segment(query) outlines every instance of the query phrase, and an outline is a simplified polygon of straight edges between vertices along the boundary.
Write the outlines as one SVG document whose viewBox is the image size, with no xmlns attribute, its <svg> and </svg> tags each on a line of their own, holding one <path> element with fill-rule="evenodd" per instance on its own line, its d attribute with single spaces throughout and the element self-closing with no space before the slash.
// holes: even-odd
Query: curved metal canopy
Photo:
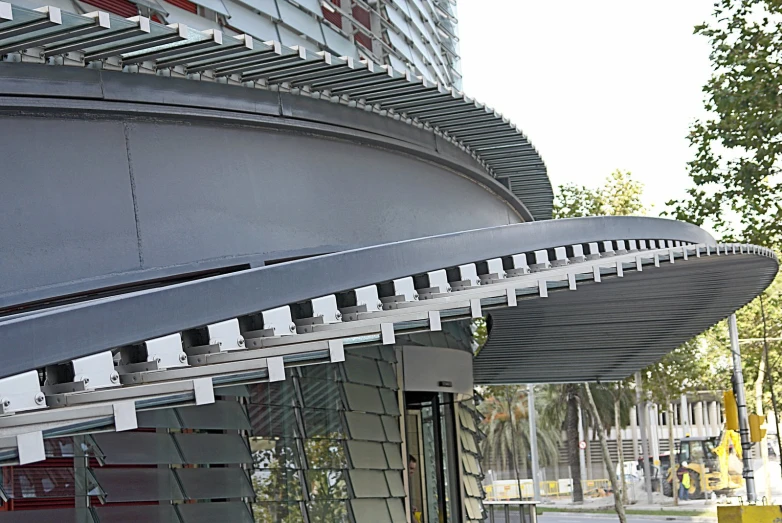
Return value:
<svg viewBox="0 0 782 523">
<path fill-rule="evenodd" d="M 772 250 L 741 244 L 718 245 L 699 228 L 669 220 L 613 217 L 538 222 L 462 232 L 353 250 L 12 316 L 0 321 L 0 356 L 6 364 L 0 369 L 1 407 L 13 415 L 0 417 L 0 448 L 15 446 L 21 434 L 54 436 L 83 423 L 112 424 L 120 431 L 135 427 L 135 410 L 183 402 L 208 403 L 214 401 L 213 386 L 285 379 L 284 366 L 343 361 L 345 349 L 368 344 L 394 345 L 395 336 L 442 329 L 442 322 L 478 318 L 488 311 L 492 322 L 489 342 L 477 355 L 474 371 L 477 383 L 604 380 L 621 378 L 653 361 L 748 302 L 772 281 L 779 265 Z M 47 386 L 39 387 L 39 372 L 46 373 Z"/>
<path fill-rule="evenodd" d="M 649 270 L 626 272 L 623 278 L 604 279 L 600 284 L 588 283 L 579 286 L 578 292 L 552 292 L 547 300 L 532 299 L 519 302 L 517 307 L 492 311 L 490 317 L 490 334 L 487 342 L 473 361 L 475 383 L 488 384 L 612 381 L 620 380 L 657 361 L 670 351 L 734 312 L 760 294 L 773 280 L 779 267 L 775 258 L 725 254 L 699 257 Z"/>
<path fill-rule="evenodd" d="M 247 35 L 228 36 L 216 30 L 196 31 L 182 24 L 162 25 L 140 16 L 126 18 L 99 11 L 79 15 L 63 12 L 54 6 L 31 10 L 0 1 L 0 55 L 17 56 L 8 60 L 86 67 L 226 83 L 250 87 L 285 91 L 373 112 L 431 130 L 456 144 L 481 163 L 491 175 L 504 182 L 537 220 L 551 218 L 553 193 L 542 158 L 524 134 L 509 120 L 494 110 L 458 91 L 367 61 L 355 61 L 349 57 L 337 57 L 325 52 L 314 53 L 300 47 L 289 48 L 274 41 L 260 42 Z"/>
</svg>

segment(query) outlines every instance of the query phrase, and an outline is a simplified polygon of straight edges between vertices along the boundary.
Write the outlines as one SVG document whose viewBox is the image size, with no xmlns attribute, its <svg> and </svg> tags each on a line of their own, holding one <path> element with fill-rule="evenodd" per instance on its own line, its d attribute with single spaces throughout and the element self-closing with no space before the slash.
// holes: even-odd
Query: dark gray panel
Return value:
<svg viewBox="0 0 782 523">
<path fill-rule="evenodd" d="M 280 101 L 283 115 L 315 122 L 327 122 L 331 124 L 380 134 L 413 144 L 417 147 L 435 151 L 436 147 L 435 135 L 429 131 L 398 122 L 390 118 L 365 111 L 355 111 L 350 113 L 350 119 L 345 119 L 345 108 L 336 104 L 325 104 L 319 100 L 280 92 Z M 462 151 L 460 161 L 465 161 L 466 155 Z"/>
<path fill-rule="evenodd" d="M 24 510 L 7 512 L 3 511 L 0 520 L 4 523 L 38 523 L 45 522 L 70 523 L 95 523 L 94 519 L 88 511 L 84 509 L 74 509 L 54 509 L 32 510 Z"/>
<path fill-rule="evenodd" d="M 246 439 L 238 434 L 216 434 L 182 433 L 173 435 L 186 463 L 197 464 L 232 464 L 253 463 Z"/>
<path fill-rule="evenodd" d="M 129 124 L 139 217 L 146 266 L 169 266 L 220 257 L 305 249 L 327 252 L 348 246 L 395 241 L 430 234 L 508 223 L 508 205 L 467 179 L 415 159 L 375 149 L 371 155 L 360 145 L 258 129 L 189 124 L 138 123 Z M 464 214 L 464 205 L 472 210 Z M 436 205 L 447 200 L 450 205 Z"/>
<path fill-rule="evenodd" d="M 188 499 L 214 499 L 247 498 L 254 497 L 253 487 L 247 474 L 243 469 L 234 467 L 230 468 L 183 468 L 176 471 L 177 476 Z"/>
<path fill-rule="evenodd" d="M 139 411 L 137 413 L 138 428 L 172 428 L 176 429 L 180 428 L 180 423 L 177 417 L 174 409 L 153 409 L 155 410 Z"/>
<path fill-rule="evenodd" d="M 191 80 L 130 74 L 104 71 L 101 75 L 104 99 L 119 101 L 136 101 L 149 104 L 153 103 L 225 110 L 270 115 L 279 115 L 279 99 L 277 93 L 258 89 L 246 89 L 241 87 L 207 82 L 195 82 Z M 163 164 L 157 170 L 171 166 Z"/>
<path fill-rule="evenodd" d="M 223 503 L 205 503 L 187 504 L 179 505 L 177 509 L 182 519 L 183 523 L 211 523 L 220 522 L 243 523 L 254 523 L 252 515 L 248 506 L 242 502 L 227 502 Z"/>
<path fill-rule="evenodd" d="M 90 70 L 66 67 L 55 69 L 34 64 L 27 64 L 5 63 L 0 62 L 0 95 L 45 96 L 88 98 L 101 99 L 103 95 L 100 82 L 100 72 L 96 70 Z"/>
<path fill-rule="evenodd" d="M 184 428 L 210 430 L 250 430 L 251 426 L 246 413 L 242 405 L 235 401 L 216 401 L 212 404 L 186 407 L 176 409 L 183 427 Z"/>
<path fill-rule="evenodd" d="M 167 468 L 98 468 L 92 469 L 96 479 L 106 495 L 106 501 L 110 503 L 121 502 L 145 502 L 163 500 L 167 501 L 184 499 L 183 494 L 171 470 Z"/>
<path fill-rule="evenodd" d="M 94 509 L 98 517 L 100 523 L 178 523 L 179 519 L 172 505 L 125 505 L 121 506 L 98 506 Z M 62 521 L 58 519 L 41 519 L 40 521 Z"/>
<path fill-rule="evenodd" d="M 0 222 L 0 243 L 3 247 L 3 254 L 0 258 L 0 295 L 68 281 L 90 278 L 104 273 L 129 271 L 140 267 L 131 187 L 123 126 L 121 122 L 63 120 L 23 117 L 0 117 L 0 129 L 13 130 L 3 133 L 2 186 L 0 202 L 4 217 Z M 45 144 L 45 153 L 35 152 L 30 147 L 31 143 Z"/>
<path fill-rule="evenodd" d="M 121 432 L 117 433 L 99 433 L 92 435 L 102 454 L 105 464 L 132 465 L 179 464 L 184 463 L 170 435 L 165 433 L 129 432 Z"/>
</svg>

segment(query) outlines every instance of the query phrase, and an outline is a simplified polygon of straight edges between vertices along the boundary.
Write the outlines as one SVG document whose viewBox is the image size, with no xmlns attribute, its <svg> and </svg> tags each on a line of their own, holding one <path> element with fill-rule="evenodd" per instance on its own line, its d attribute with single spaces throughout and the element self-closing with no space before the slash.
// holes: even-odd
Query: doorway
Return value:
<svg viewBox="0 0 782 523">
<path fill-rule="evenodd" d="M 463 519 L 458 464 L 458 453 L 452 393 L 419 392 L 405 392 L 407 440 L 411 514 L 413 523 L 461 523 Z"/>
</svg>

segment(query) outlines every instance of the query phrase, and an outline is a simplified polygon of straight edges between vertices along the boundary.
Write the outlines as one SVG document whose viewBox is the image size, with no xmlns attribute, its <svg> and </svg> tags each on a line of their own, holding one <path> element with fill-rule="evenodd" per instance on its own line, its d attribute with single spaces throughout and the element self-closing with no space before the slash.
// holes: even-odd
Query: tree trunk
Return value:
<svg viewBox="0 0 782 523">
<path fill-rule="evenodd" d="M 577 389 L 577 385 L 571 384 L 565 386 L 565 391 L 567 404 L 566 419 L 566 432 L 568 455 L 568 459 L 572 480 L 572 484 L 573 502 L 578 503 L 583 503 L 583 493 L 581 481 L 581 475 L 579 441 L 579 425 Z"/>
<path fill-rule="evenodd" d="M 626 480 L 625 475 L 624 464 L 623 447 L 621 429 L 620 403 L 621 397 L 621 388 L 617 388 L 617 394 L 614 398 L 614 421 L 616 433 L 616 439 L 618 459 L 620 471 L 622 498 L 622 503 L 626 505 L 629 503 Z M 617 386 L 621 387 L 621 383 Z"/>
<path fill-rule="evenodd" d="M 669 398 L 666 398 L 668 417 L 669 459 L 670 469 L 672 476 L 672 483 L 671 483 L 673 502 L 674 506 L 678 506 L 678 469 L 675 449 L 674 432 L 673 434 L 674 422 L 674 411 L 673 406 Z M 660 481 L 664 481 L 667 479 L 663 477 Z"/>
<path fill-rule="evenodd" d="M 585 384 L 584 388 L 586 392 L 588 403 L 599 437 L 604 464 L 607 470 L 613 493 L 615 509 L 619 519 L 620 523 L 627 523 L 624 507 L 622 503 L 621 496 L 617 495 L 618 493 L 617 483 L 615 475 L 615 468 L 610 455 L 607 443 L 607 438 L 600 419 L 598 410 L 592 395 L 589 384 Z"/>
<path fill-rule="evenodd" d="M 764 353 L 760 360 L 758 375 L 755 384 L 755 397 L 756 407 L 755 405 L 756 414 L 764 416 L 763 401 L 763 389 L 766 372 L 766 354 L 767 346 L 764 346 Z M 771 500 L 771 481 L 768 456 L 768 445 L 767 440 L 765 436 L 759 444 L 761 457 L 764 470 L 765 495 L 767 500 Z"/>
</svg>

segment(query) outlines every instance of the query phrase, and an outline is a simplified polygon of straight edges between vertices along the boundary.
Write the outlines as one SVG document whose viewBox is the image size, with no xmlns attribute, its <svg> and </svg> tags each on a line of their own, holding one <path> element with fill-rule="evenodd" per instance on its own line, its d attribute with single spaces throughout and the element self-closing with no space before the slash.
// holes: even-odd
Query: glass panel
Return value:
<svg viewBox="0 0 782 523">
<path fill-rule="evenodd" d="M 349 383 L 345 383 L 344 388 L 348 403 L 349 409 L 359 411 L 376 413 L 381 414 L 385 412 L 379 393 L 377 388 L 368 386 Z"/>
<path fill-rule="evenodd" d="M 314 501 L 307 504 L 307 509 L 310 523 L 349 523 L 347 505 L 345 502 L 323 501 Z"/>
<path fill-rule="evenodd" d="M 71 437 L 62 437 L 58 438 L 44 439 L 45 453 L 47 458 L 66 457 L 68 458 L 73 457 L 95 456 L 93 450 L 87 443 L 78 443 Z M 83 437 L 78 439 L 83 441 Z"/>
<path fill-rule="evenodd" d="M 21 467 L 15 467 L 8 473 L 3 475 L 3 490 L 9 499 L 27 499 L 72 498 L 76 495 L 74 471 L 73 467 L 61 468 L 51 468 L 35 467 L 31 468 Z"/>
<path fill-rule="evenodd" d="M 356 412 L 346 412 L 345 415 L 347 422 L 349 431 L 352 439 L 376 441 L 387 441 L 380 416 L 372 414 L 367 414 Z"/>
<path fill-rule="evenodd" d="M 236 397 L 243 398 L 250 397 L 251 393 L 250 394 L 249 386 L 245 385 L 228 385 L 226 386 L 215 386 L 215 395 L 219 397 Z"/>
<path fill-rule="evenodd" d="M 381 470 L 389 468 L 386 459 L 383 449 L 382 444 L 362 441 L 346 441 L 348 450 L 353 467 L 359 469 L 372 469 Z"/>
<path fill-rule="evenodd" d="M 176 513 L 174 506 L 170 505 L 124 505 L 122 506 L 96 506 L 95 510 L 98 520 L 102 523 L 166 523 L 177 522 L 179 518 Z M 38 521 L 50 521 L 60 523 L 60 519 L 48 519 L 44 518 Z"/>
<path fill-rule="evenodd" d="M 362 356 L 368 358 L 377 359 L 375 360 L 381 359 L 381 347 L 375 345 L 371 346 L 350 349 L 346 354 L 346 358 L 349 358 L 354 355 Z"/>
<path fill-rule="evenodd" d="M 245 439 L 238 434 L 202 434 L 191 433 L 187 434 L 173 434 L 186 462 L 194 464 L 227 464 L 252 463 L 252 458 Z"/>
<path fill-rule="evenodd" d="M 339 366 L 336 364 L 320 364 L 316 365 L 307 365 L 298 367 L 301 376 L 308 378 L 322 379 L 323 380 L 334 381 L 338 380 L 338 376 Z"/>
<path fill-rule="evenodd" d="M 164 433 L 120 432 L 118 433 L 99 433 L 92 435 L 106 464 L 180 464 L 184 463 L 170 435 Z"/>
<path fill-rule="evenodd" d="M 398 387 L 397 378 L 392 365 L 387 362 L 378 362 L 379 369 L 382 379 L 382 383 L 385 387 L 396 390 Z"/>
<path fill-rule="evenodd" d="M 185 468 L 176 470 L 176 474 L 188 499 L 249 498 L 254 497 L 254 491 L 247 474 L 243 469 L 234 467 L 224 468 L 211 467 L 213 468 Z"/>
<path fill-rule="evenodd" d="M 250 396 L 249 403 L 253 404 L 290 406 L 294 405 L 294 400 L 295 396 L 292 381 L 287 379 L 284 381 L 270 383 L 268 382 L 255 384 L 250 387 Z"/>
<path fill-rule="evenodd" d="M 389 492 L 384 473 L 383 471 L 369 470 L 350 470 L 351 483 L 355 497 L 360 498 L 384 498 L 389 497 Z"/>
<path fill-rule="evenodd" d="M 345 478 L 345 471 L 341 470 L 308 470 L 306 475 L 310 497 L 315 500 L 341 500 L 348 499 L 347 484 Z"/>
<path fill-rule="evenodd" d="M 252 509 L 256 523 L 304 523 L 304 519 L 302 515 L 301 504 L 297 502 L 295 503 L 254 503 Z"/>
<path fill-rule="evenodd" d="M 301 377 L 299 380 L 304 406 L 325 409 L 337 409 L 341 408 L 341 400 L 339 392 L 339 386 L 336 381 Z"/>
<path fill-rule="evenodd" d="M 382 383 L 376 360 L 357 356 L 346 358 L 344 363 L 346 372 L 347 380 L 354 383 L 358 383 L 376 386 L 381 386 Z"/>
<path fill-rule="evenodd" d="M 398 418 L 387 416 L 382 416 L 382 422 L 385 432 L 387 440 L 391 442 L 398 443 L 402 442 L 399 426 Z"/>
<path fill-rule="evenodd" d="M 250 425 L 247 414 L 241 404 L 235 401 L 216 401 L 212 404 L 186 407 L 176 409 L 182 424 L 182 428 L 213 430 L 250 430 Z"/>
<path fill-rule="evenodd" d="M 167 500 L 182 500 L 184 497 L 170 470 L 161 468 L 94 468 L 93 473 L 106 495 L 106 501 L 110 503 L 117 502 L 133 502 Z"/>
<path fill-rule="evenodd" d="M 351 500 L 351 504 L 355 518 L 356 523 L 392 523 L 388 510 L 387 504 L 384 499 L 357 499 Z"/>
<path fill-rule="evenodd" d="M 251 476 L 252 485 L 257 497 L 257 501 L 297 501 L 303 499 L 302 489 L 300 480 L 302 471 L 276 468 L 277 469 L 252 469 Z"/>
<path fill-rule="evenodd" d="M 291 439 L 274 439 L 250 438 L 250 446 L 252 454 L 254 467 L 259 469 L 264 468 L 281 468 L 298 469 L 302 467 L 299 459 L 295 441 Z"/>
<path fill-rule="evenodd" d="M 138 428 L 180 428 L 180 423 L 176 416 L 174 409 L 153 409 L 155 410 L 137 411 Z"/>
<path fill-rule="evenodd" d="M 393 416 L 400 416 L 399 406 L 396 392 L 389 389 L 381 388 L 379 391 L 386 414 Z"/>
<path fill-rule="evenodd" d="M 331 439 L 344 438 L 346 435 L 343 429 L 339 411 L 335 410 L 315 409 L 302 408 L 301 413 L 305 428 L 306 436 L 310 438 L 326 438 Z"/>
<path fill-rule="evenodd" d="M 32 510 L 25 510 L 6 512 L 1 512 L 0 520 L 4 523 L 37 523 L 46 522 L 69 523 L 95 523 L 94 519 L 90 513 L 85 509 L 54 509 Z"/>
<path fill-rule="evenodd" d="M 393 497 L 404 497 L 405 495 L 403 483 L 401 473 L 398 471 L 385 471 L 386 479 L 389 487 L 390 495 Z"/>
<path fill-rule="evenodd" d="M 393 523 L 405 523 L 405 514 L 404 507 L 403 503 L 401 499 L 387 499 L 386 501 L 391 518 Z"/>
<path fill-rule="evenodd" d="M 218 503 L 211 502 L 207 503 L 195 503 L 178 505 L 178 511 L 184 523 L 209 523 L 220 522 L 243 523 L 254 523 L 253 518 L 248 505 L 242 502 L 230 502 Z"/>
<path fill-rule="evenodd" d="M 392 443 L 384 443 L 383 446 L 388 462 L 389 468 L 395 470 L 403 470 L 404 466 L 402 461 L 401 454 L 400 445 Z"/>
<path fill-rule="evenodd" d="M 396 354 L 395 350 L 393 346 L 388 345 L 379 347 L 381 358 L 387 362 L 396 363 Z"/>
<path fill-rule="evenodd" d="M 252 435 L 256 436 L 271 437 L 291 437 L 298 434 L 294 409 L 290 407 L 258 405 L 248 405 L 247 409 L 252 429 Z"/>
<path fill-rule="evenodd" d="M 307 458 L 308 468 L 313 469 L 344 469 L 348 468 L 347 460 L 342 440 L 337 440 L 316 439 L 303 441 L 304 450 Z"/>
</svg>

